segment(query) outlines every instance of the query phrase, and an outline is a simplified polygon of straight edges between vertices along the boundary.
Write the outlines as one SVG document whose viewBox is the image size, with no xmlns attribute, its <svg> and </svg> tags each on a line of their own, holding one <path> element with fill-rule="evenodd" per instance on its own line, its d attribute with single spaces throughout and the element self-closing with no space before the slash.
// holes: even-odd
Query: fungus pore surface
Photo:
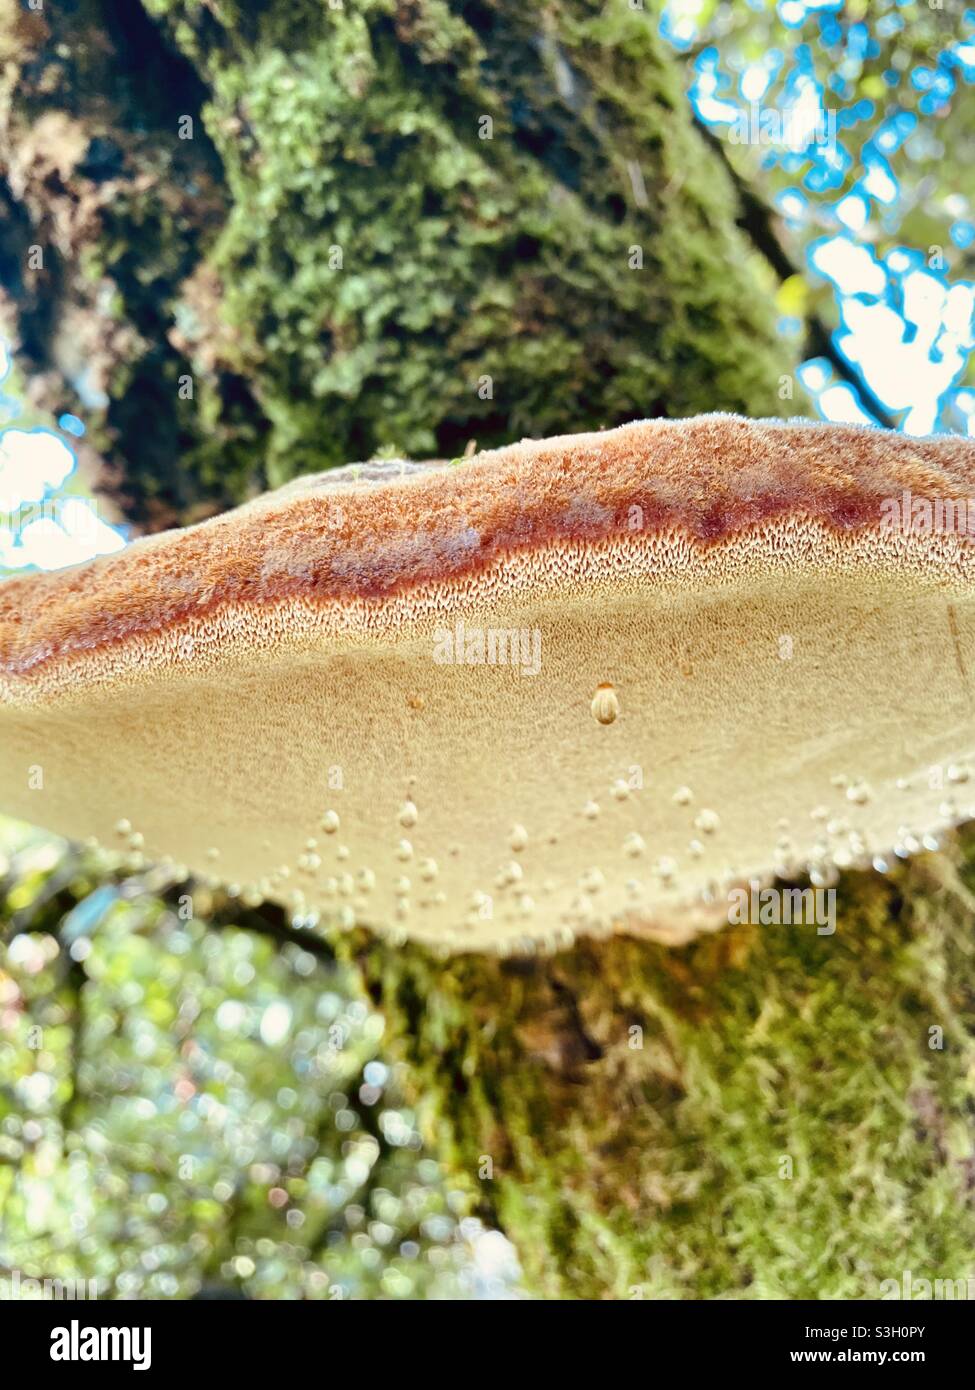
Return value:
<svg viewBox="0 0 975 1390">
<path fill-rule="evenodd" d="M 521 443 L 456 464 L 371 463 L 297 481 L 210 522 L 135 542 L 124 551 L 71 570 L 11 579 L 0 585 L 0 809 L 76 838 L 93 836 L 332 922 L 469 950 L 567 944 L 575 934 L 629 931 L 676 942 L 728 919 L 729 889 L 771 876 L 828 878 L 837 868 L 932 845 L 939 831 L 975 814 L 972 667 L 975 639 L 975 442 L 953 437 L 920 440 L 857 427 L 747 420 L 715 415 Z"/>
</svg>

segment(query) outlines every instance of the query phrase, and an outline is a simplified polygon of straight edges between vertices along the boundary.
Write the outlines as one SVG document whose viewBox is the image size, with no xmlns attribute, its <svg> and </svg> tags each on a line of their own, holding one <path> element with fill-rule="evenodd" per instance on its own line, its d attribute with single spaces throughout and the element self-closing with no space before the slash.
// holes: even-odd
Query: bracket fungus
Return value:
<svg viewBox="0 0 975 1390">
<path fill-rule="evenodd" d="M 0 809 L 68 835 L 126 844 L 308 915 L 457 949 L 521 950 L 568 942 L 577 933 L 632 931 L 676 943 L 723 921 L 734 885 L 811 872 L 815 882 L 845 866 L 932 845 L 939 830 L 974 815 L 975 539 L 959 520 L 975 490 L 975 442 L 953 437 L 920 440 L 864 428 L 714 415 L 515 444 L 458 465 L 371 464 L 299 480 L 212 521 L 144 540 L 73 570 L 14 578 L 0 585 Z"/>
</svg>

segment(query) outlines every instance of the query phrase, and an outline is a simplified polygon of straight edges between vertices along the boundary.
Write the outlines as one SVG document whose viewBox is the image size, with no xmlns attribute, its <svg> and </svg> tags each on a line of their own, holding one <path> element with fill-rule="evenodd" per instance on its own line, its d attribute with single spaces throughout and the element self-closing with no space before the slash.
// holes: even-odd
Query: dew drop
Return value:
<svg viewBox="0 0 975 1390">
<path fill-rule="evenodd" d="M 712 834 L 716 832 L 720 825 L 720 819 L 717 814 L 712 810 L 705 808 L 696 817 L 694 823 L 696 829 L 705 834 Z"/>
<path fill-rule="evenodd" d="M 408 799 L 404 802 L 399 811 L 398 816 L 399 823 L 406 828 L 414 826 L 418 820 L 418 811 L 414 802 Z"/>
<path fill-rule="evenodd" d="M 523 872 L 520 864 L 513 861 L 500 867 L 495 880 L 495 887 L 502 888 L 521 881 Z"/>
<path fill-rule="evenodd" d="M 413 848 L 411 842 L 405 838 L 398 841 L 395 849 L 396 857 L 402 861 L 407 861 L 413 856 Z"/>
<path fill-rule="evenodd" d="M 631 857 L 638 857 L 644 853 L 646 848 L 644 839 L 637 832 L 633 832 L 627 835 L 623 843 L 624 852 Z"/>
<path fill-rule="evenodd" d="M 591 712 L 595 720 L 602 725 L 610 725 L 616 720 L 620 712 L 619 700 L 612 683 L 601 683 L 597 688 L 591 703 Z"/>
<path fill-rule="evenodd" d="M 433 858 L 427 857 L 420 861 L 419 870 L 421 879 L 427 882 L 431 882 L 436 878 L 438 871 L 438 867 L 436 862 Z"/>
<path fill-rule="evenodd" d="M 327 810 L 323 816 L 321 822 L 321 827 L 324 832 L 328 834 L 333 834 L 338 830 L 340 823 L 340 819 L 337 813 L 333 810 Z"/>
<path fill-rule="evenodd" d="M 630 793 L 630 788 L 626 781 L 622 779 L 618 779 L 612 784 L 611 791 L 614 798 L 621 801 L 627 799 Z"/>
<path fill-rule="evenodd" d="M 834 864 L 826 860 L 809 866 L 809 878 L 812 885 L 817 888 L 826 888 L 835 886 L 839 880 L 839 874 Z"/>
<path fill-rule="evenodd" d="M 509 838 L 509 845 L 511 850 L 516 853 L 521 852 L 527 846 L 528 840 L 527 832 L 524 826 L 520 824 L 515 824 L 511 830 Z"/>
<path fill-rule="evenodd" d="M 592 820 L 598 818 L 600 807 L 594 800 L 589 800 L 583 808 L 583 815 L 588 819 Z"/>
<path fill-rule="evenodd" d="M 858 805 L 865 805 L 871 800 L 872 792 L 869 786 L 865 783 L 861 781 L 856 781 L 846 789 L 846 796 L 848 800 Z"/>
<path fill-rule="evenodd" d="M 693 798 L 692 790 L 686 786 L 681 786 L 673 793 L 673 800 L 676 804 L 683 805 L 690 804 Z"/>
<path fill-rule="evenodd" d="M 654 871 L 661 880 L 666 883 L 671 881 L 676 874 L 678 865 L 675 860 L 667 856 L 663 856 L 657 860 L 654 866 Z"/>
<path fill-rule="evenodd" d="M 119 819 L 114 828 L 117 835 L 124 838 L 132 833 L 132 823 L 126 818 Z"/>
</svg>

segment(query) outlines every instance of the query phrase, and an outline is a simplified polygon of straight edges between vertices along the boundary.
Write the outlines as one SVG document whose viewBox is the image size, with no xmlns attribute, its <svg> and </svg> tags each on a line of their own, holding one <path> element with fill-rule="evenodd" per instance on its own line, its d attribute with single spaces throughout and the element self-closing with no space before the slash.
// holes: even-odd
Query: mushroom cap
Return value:
<svg viewBox="0 0 975 1390">
<path fill-rule="evenodd" d="M 729 890 L 753 880 L 814 874 L 920 848 L 942 829 L 975 814 L 972 664 L 975 657 L 975 540 L 962 528 L 890 526 L 891 502 L 968 500 L 975 532 L 975 443 L 956 436 L 920 440 L 871 429 L 714 415 L 520 443 L 451 466 L 376 462 L 296 481 L 219 518 L 144 540 L 72 570 L 12 579 L 0 585 L 0 808 L 69 836 L 142 845 L 144 852 L 322 919 L 458 948 L 514 950 L 567 943 L 577 933 L 631 931 L 675 942 L 727 920 Z"/>
</svg>

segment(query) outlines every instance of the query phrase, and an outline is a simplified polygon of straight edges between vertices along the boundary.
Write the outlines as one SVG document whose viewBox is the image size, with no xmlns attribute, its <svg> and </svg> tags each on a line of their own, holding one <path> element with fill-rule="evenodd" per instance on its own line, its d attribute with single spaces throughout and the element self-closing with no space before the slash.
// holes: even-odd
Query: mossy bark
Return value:
<svg viewBox="0 0 975 1390">
<path fill-rule="evenodd" d="M 383 453 L 447 457 L 523 437 L 620 424 L 628 419 L 726 409 L 757 416 L 790 412 L 779 389 L 794 365 L 794 351 L 774 335 L 773 272 L 736 231 L 737 197 L 722 163 L 693 126 L 679 68 L 657 35 L 655 10 L 577 0 L 536 9 L 517 0 L 281 0 L 268 4 L 90 0 L 38 14 L 3 0 L 0 149 L 13 225 L 5 247 L 22 354 L 53 408 L 74 410 L 93 426 L 127 514 L 143 527 L 187 520 L 298 474 Z M 27 268 L 29 245 L 45 252 L 42 270 Z"/>
<path fill-rule="evenodd" d="M 975 1224 L 975 1011 L 971 879 L 975 839 L 970 831 L 962 847 L 897 870 L 891 877 L 851 872 L 839 884 L 836 935 L 818 935 L 815 925 L 731 927 L 680 951 L 621 938 L 538 960 L 432 959 L 422 952 L 363 947 L 361 961 L 374 1000 L 383 1008 L 410 1072 L 429 1141 L 467 1177 L 484 1213 L 513 1238 L 531 1291 L 542 1297 L 815 1299 L 881 1297 L 910 1270 L 916 1278 L 962 1280 L 974 1274 Z"/>
</svg>

